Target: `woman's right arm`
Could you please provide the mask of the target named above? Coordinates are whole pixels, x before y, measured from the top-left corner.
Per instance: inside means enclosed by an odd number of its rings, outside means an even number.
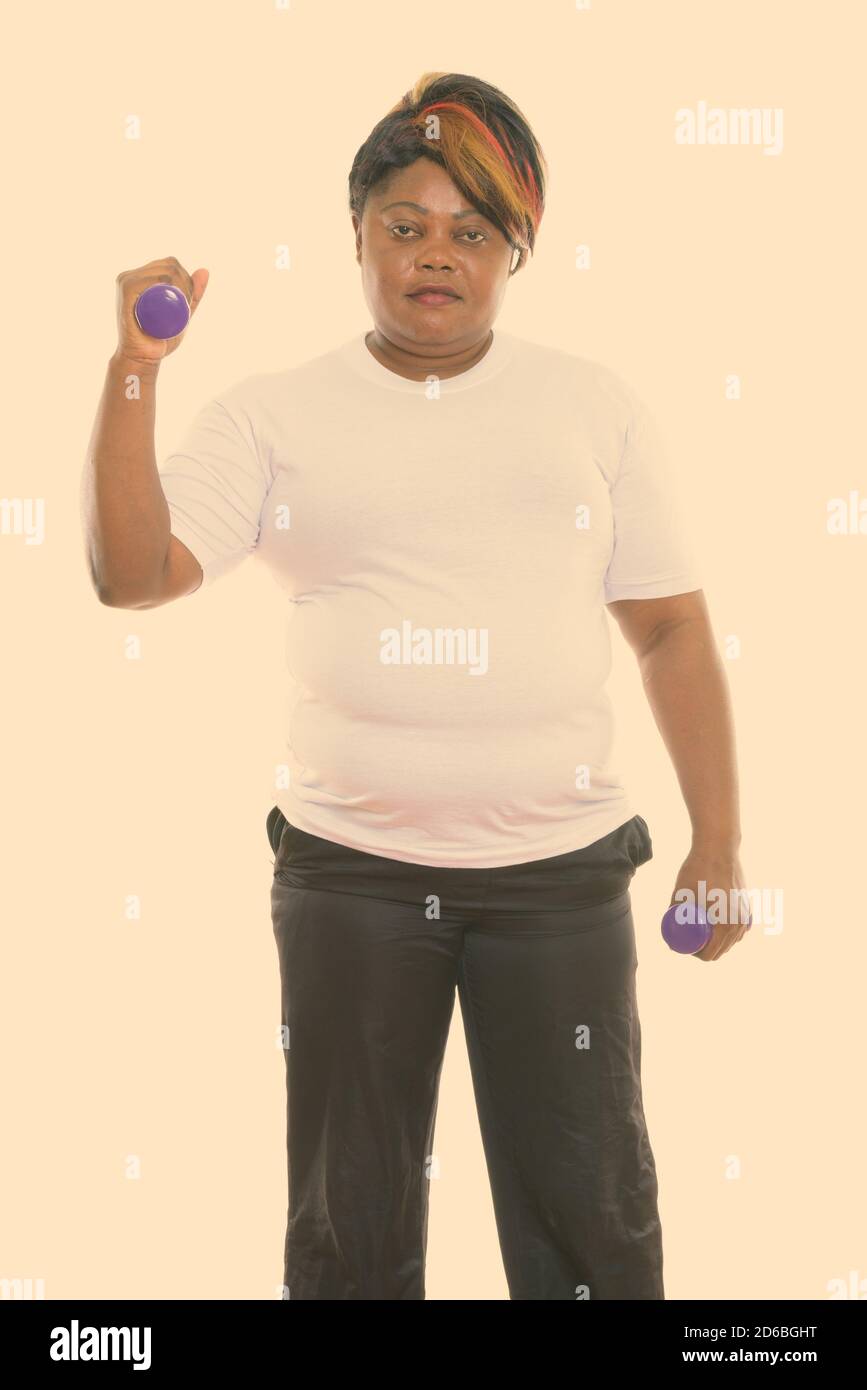
[[[202,569],[187,547],[171,534],[169,509],[160,481],[155,452],[156,387],[161,361],[181,343],[183,333],[166,340],[151,339],[140,331],[132,310],[136,299],[149,284],[172,283],[186,294],[193,315],[207,285],[208,271],[198,269],[191,278],[175,258],[167,258],[117,276],[118,346],[107,365],[105,380],[83,470],[81,496],[82,518],[90,577],[101,603],[120,608],[151,608],[193,592],[202,582]]]

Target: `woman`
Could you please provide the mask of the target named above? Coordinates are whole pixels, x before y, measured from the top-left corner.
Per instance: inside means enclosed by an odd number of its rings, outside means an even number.
[[[683,539],[653,418],[629,385],[603,364],[493,329],[508,282],[533,251],[545,198],[545,159],[521,111],[498,89],[467,75],[426,73],[371,133],[355,157],[348,184],[357,258],[374,327],[298,368],[248,377],[207,404],[159,475],[172,532],[134,581],[102,548],[100,593],[104,601],[148,607],[206,586],[255,549],[289,598],[287,656],[291,679],[287,734],[268,831],[275,854],[271,914],[279,955],[287,1078],[288,1215],[283,1292],[290,1299],[422,1299],[438,1078],[458,990],[507,1278],[511,1299],[664,1298],[656,1171],[642,1106],[635,936],[627,886],[652,853],[650,834],[610,763],[608,606],[633,650],[689,811],[694,837],[674,888],[741,887],[736,772],[727,692],[692,554]],[[182,285],[196,309],[208,274],[171,266],[123,284],[123,359],[139,359],[146,345],[130,323],[130,296],[158,277]],[[720,923],[700,959],[718,959],[745,931]]]

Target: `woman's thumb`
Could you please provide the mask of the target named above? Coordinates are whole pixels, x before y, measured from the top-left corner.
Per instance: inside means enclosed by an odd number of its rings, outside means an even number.
[[[192,277],[194,292],[191,307],[191,312],[197,305],[203,296],[209,281],[209,270],[201,268],[193,272]]]

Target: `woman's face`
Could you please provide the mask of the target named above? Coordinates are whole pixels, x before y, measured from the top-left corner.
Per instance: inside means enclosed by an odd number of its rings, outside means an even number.
[[[411,165],[396,172],[368,196],[361,222],[352,214],[356,237],[356,257],[361,267],[364,294],[376,326],[391,342],[409,352],[422,347],[442,346],[454,352],[477,344],[487,335],[497,315],[505,291],[514,252],[495,225],[469,205],[441,166],[422,156]],[[412,294],[423,283],[434,283],[454,292],[442,304],[426,303]]]

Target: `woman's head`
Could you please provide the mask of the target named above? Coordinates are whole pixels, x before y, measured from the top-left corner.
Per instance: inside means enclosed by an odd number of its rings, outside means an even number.
[[[349,201],[366,298],[376,323],[394,343],[411,351],[414,345],[446,345],[456,350],[480,341],[495,320],[509,275],[525,264],[535,242],[544,207],[547,168],[542,151],[523,115],[507,96],[486,82],[462,74],[426,73],[377,125],[356,155],[349,178]],[[410,296],[423,283],[441,284],[455,292],[444,307],[429,306]]]

